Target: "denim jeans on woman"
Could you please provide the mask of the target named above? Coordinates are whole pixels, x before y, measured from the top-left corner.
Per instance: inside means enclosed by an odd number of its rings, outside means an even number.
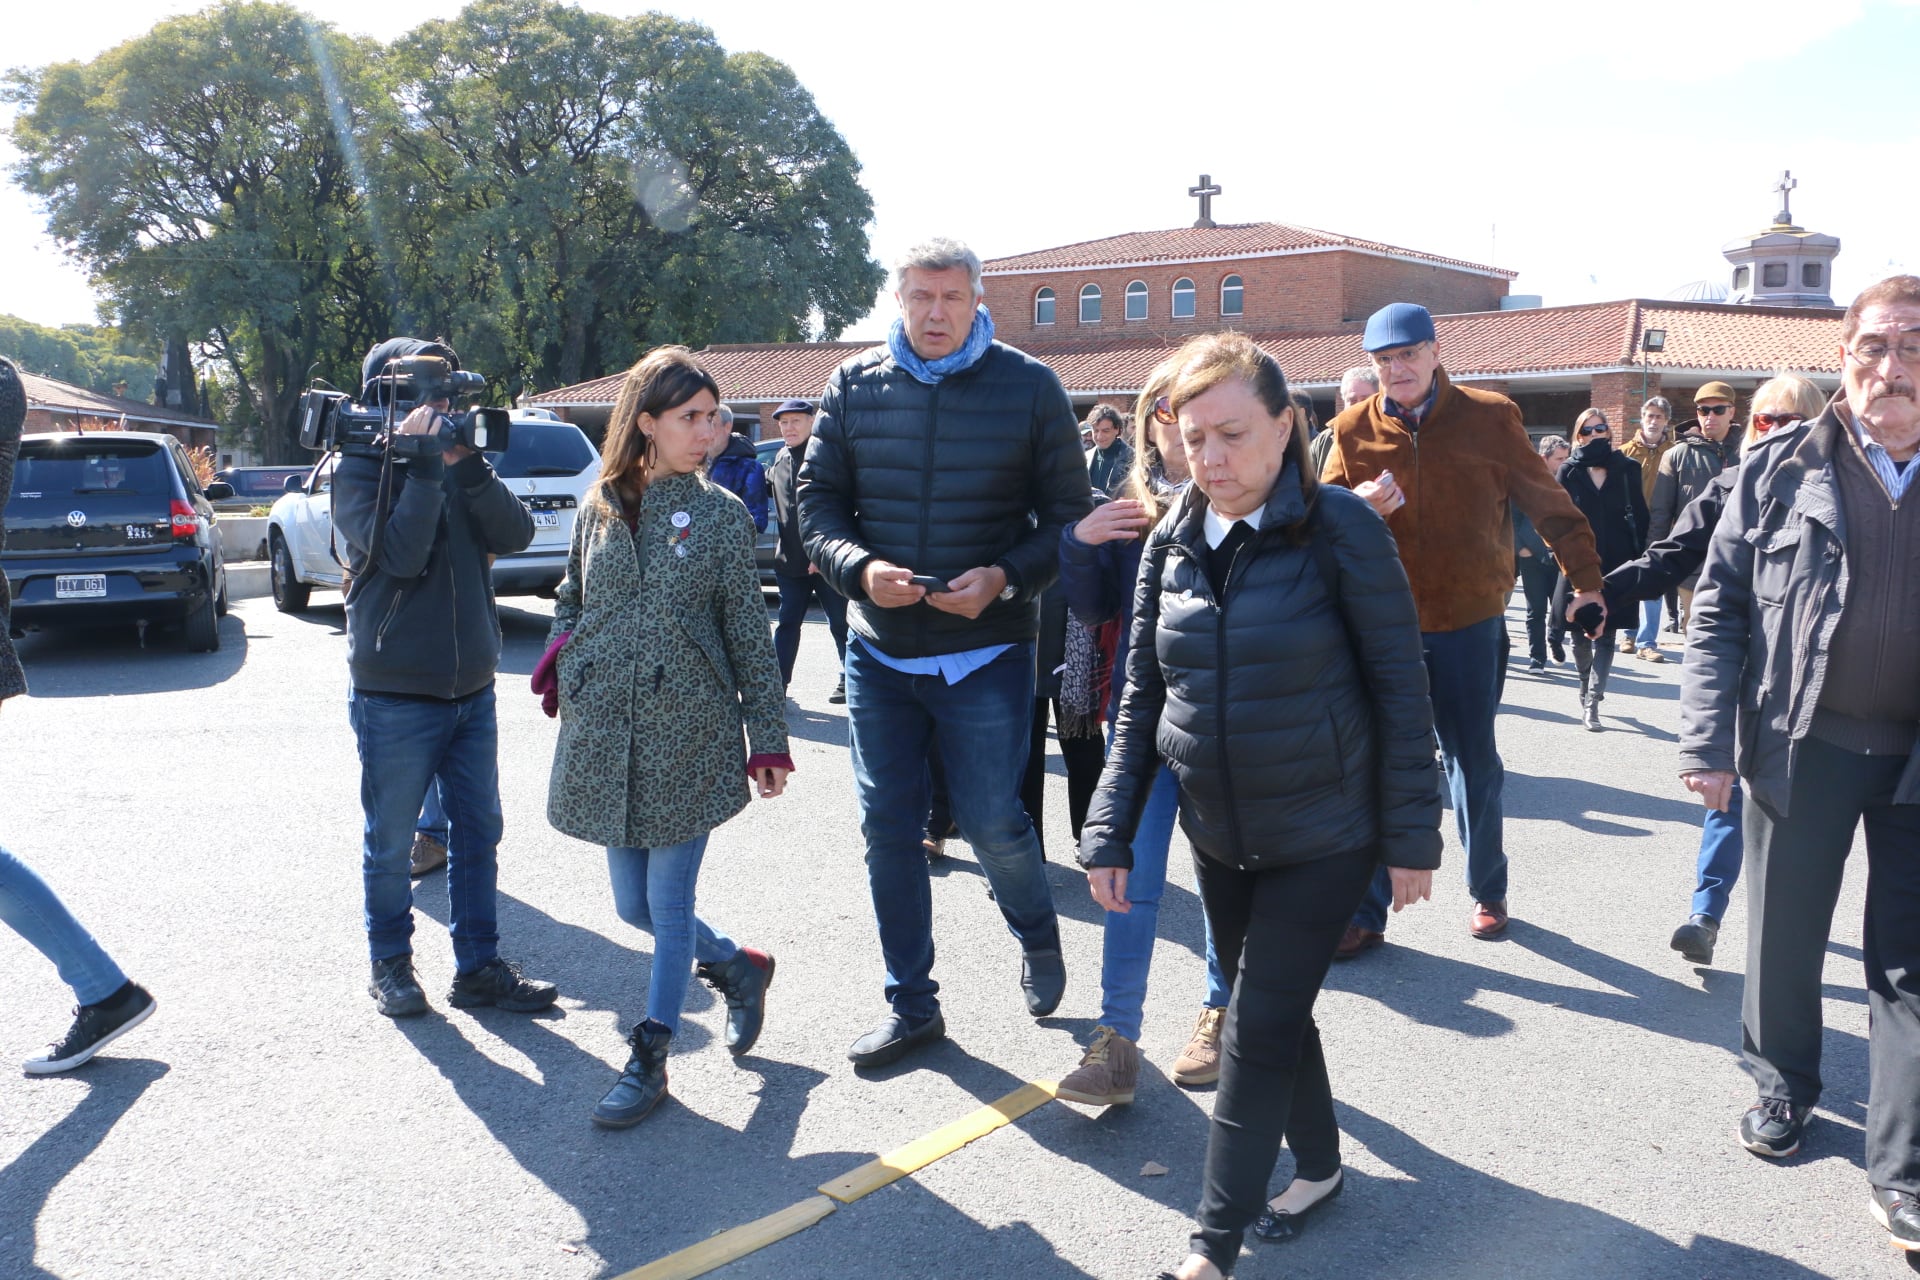
[[[1658,597],[1642,602],[1643,622],[1634,638],[1635,648],[1657,647],[1663,600]]]
[[[413,910],[410,849],[425,796],[437,774],[443,808],[450,825],[447,872],[450,925],[457,973],[468,974],[496,958],[498,946],[496,906],[497,848],[503,828],[498,782],[495,691],[491,685],[467,697],[451,701],[351,691],[349,708],[362,766],[361,799],[364,814],[363,871],[365,922],[372,960],[382,960],[412,954]]]
[[[73,989],[78,1005],[92,1005],[106,1000],[128,982],[121,970],[46,884],[33,870],[5,848],[0,846],[0,922],[4,922],[56,966],[60,979]]]
[[[628,923],[653,935],[654,943],[646,1016],[677,1035],[693,962],[719,964],[731,960],[740,948],[730,939],[714,930],[695,913],[695,886],[709,836],[703,834],[682,844],[654,849],[611,847],[606,850],[616,913]]]
[[[1038,838],[1018,796],[1027,758],[1035,680],[1033,644],[1018,644],[953,685],[940,675],[909,675],[886,666],[857,638],[847,647],[846,670],[852,765],[861,814],[870,888],[886,969],[886,998],[898,1014],[918,1022],[938,1012],[938,984],[931,976],[934,960],[930,875],[923,843],[930,803],[928,750],[938,749],[955,822],[973,850],[1009,928],[1025,952],[1058,949],[1059,930]]]
[[[1162,764],[1158,770],[1132,844],[1134,863],[1128,876],[1126,896],[1131,908],[1127,913],[1104,913],[1101,1023],[1123,1037],[1137,1042],[1141,1035],[1145,994],[1157,933],[1157,917],[1167,878],[1170,845],[1177,818],[1179,797],[1177,781],[1171,769]],[[1231,995],[1231,984],[1222,973],[1210,922],[1202,912],[1207,986],[1203,1007],[1225,1008]]]

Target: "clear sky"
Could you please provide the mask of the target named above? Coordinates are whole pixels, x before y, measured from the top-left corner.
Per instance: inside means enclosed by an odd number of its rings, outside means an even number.
[[[1543,294],[1548,305],[1630,296],[1664,296],[1687,281],[1726,277],[1720,246],[1769,222],[1778,172],[1793,170],[1795,220],[1844,241],[1834,276],[1838,299],[1897,269],[1920,270],[1920,119],[1905,104],[1920,56],[1920,0],[1621,0],[1608,3],[1484,0],[1458,5],[1381,0],[1360,6],[1224,1],[1195,5],[987,0],[941,5],[811,0],[586,0],[611,13],[657,8],[708,24],[728,50],[757,49],[788,62],[855,150],[877,207],[872,242],[881,259],[927,234],[956,234],[989,258],[1128,231],[1189,225],[1197,211],[1186,191],[1204,170],[1225,188],[1213,211],[1219,222],[1288,221],[1516,269],[1515,292]],[[171,0],[76,0],[15,6],[3,58],[15,66],[87,58],[197,4]],[[87,282],[46,239],[34,203],[10,183],[0,186],[0,241],[14,247],[0,276],[0,311],[51,324],[95,318]],[[421,20],[458,11],[452,0],[314,0],[306,10],[349,30],[389,39]],[[879,337],[891,308],[880,308],[848,336]]]

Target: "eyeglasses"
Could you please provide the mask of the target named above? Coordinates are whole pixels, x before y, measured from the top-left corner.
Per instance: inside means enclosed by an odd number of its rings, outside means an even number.
[[[1895,355],[1899,362],[1911,368],[1920,368],[1920,336],[1910,330],[1903,331],[1897,344],[1891,344],[1885,339],[1877,336],[1867,337],[1848,349],[1848,354],[1863,365],[1878,365],[1890,354]]]
[[[1581,429],[1577,434],[1583,438],[1604,435],[1608,433],[1609,428],[1603,425],[1601,426],[1593,426]]]
[[[1696,405],[1696,413],[1703,416],[1716,416],[1726,414],[1731,411],[1732,406],[1727,404],[1719,404],[1715,405]]]
[[[1756,412],[1751,415],[1751,421],[1764,431],[1769,431],[1777,427],[1785,426],[1803,420],[1803,416],[1797,413],[1785,413],[1777,414]]]
[[[1368,353],[1368,360],[1377,368],[1383,369],[1395,366],[1410,368],[1427,343],[1422,342],[1398,351]]]
[[[1152,413],[1154,420],[1162,425],[1177,425],[1178,421],[1177,416],[1170,404],[1169,397],[1161,396],[1154,402]]]

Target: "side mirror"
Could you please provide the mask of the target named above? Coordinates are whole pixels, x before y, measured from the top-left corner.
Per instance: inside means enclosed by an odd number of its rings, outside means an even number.
[[[303,474],[294,474],[287,477],[283,484],[283,491],[289,493],[304,493],[306,488],[307,476]]]
[[[223,481],[213,481],[205,486],[203,492],[205,497],[210,501],[224,501],[232,499],[234,495],[233,485]]]

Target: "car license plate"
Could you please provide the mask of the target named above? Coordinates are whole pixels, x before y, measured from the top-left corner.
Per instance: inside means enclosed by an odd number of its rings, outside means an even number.
[[[105,575],[58,575],[55,580],[55,598],[100,598],[107,594]]]
[[[558,528],[560,524],[560,512],[551,510],[536,510],[532,512],[534,528]]]

